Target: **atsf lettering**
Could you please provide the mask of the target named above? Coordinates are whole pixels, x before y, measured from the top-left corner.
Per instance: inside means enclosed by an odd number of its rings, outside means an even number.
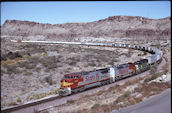
[[[99,79],[99,75],[97,73],[96,75],[88,76],[86,76],[86,81],[98,80]]]

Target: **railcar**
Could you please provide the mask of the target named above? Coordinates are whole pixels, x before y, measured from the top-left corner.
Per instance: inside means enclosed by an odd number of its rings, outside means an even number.
[[[148,59],[144,59],[137,61],[134,63],[136,68],[136,74],[138,74],[149,69]]]
[[[125,47],[128,48],[129,48],[129,44],[125,44]]]
[[[157,54],[154,54],[145,58],[148,60],[148,64],[151,65],[157,62]]]
[[[116,66],[114,66],[115,74],[115,80],[116,80],[120,79],[125,78],[134,74],[135,74],[136,70],[136,68],[134,64],[135,63],[126,63],[128,64],[123,64]]]
[[[66,96],[76,92],[84,90],[92,87],[99,86],[114,82],[117,80],[124,78],[125,78],[134,74],[135,74],[136,70],[135,64],[133,63],[126,63],[128,64],[123,64],[116,66],[114,66],[109,68],[101,69],[89,72],[81,72],[68,74],[64,75],[64,76],[61,81],[61,85],[59,93],[60,96]]]
[[[71,95],[69,94],[84,90],[85,89],[93,87],[102,85],[102,83],[106,83],[110,82],[110,69],[108,68],[104,68],[106,69],[102,69],[89,72],[81,72],[68,74],[64,75],[64,76],[61,81],[61,87],[59,93],[59,95],[64,96]]]

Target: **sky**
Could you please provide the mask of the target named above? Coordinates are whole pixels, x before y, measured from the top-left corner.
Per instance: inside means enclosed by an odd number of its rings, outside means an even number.
[[[77,2],[79,1],[66,2],[62,1],[50,2],[44,2],[38,1],[40,2],[1,2],[1,26],[5,21],[6,20],[24,20],[37,22],[41,23],[58,24],[66,23],[71,22],[89,22],[96,21],[102,19],[104,19],[110,16],[117,16],[121,15],[126,16],[139,16],[146,17],[154,19],[164,18],[170,16],[171,16],[171,6],[170,1],[93,1],[95,2],[89,1],[84,1]]]

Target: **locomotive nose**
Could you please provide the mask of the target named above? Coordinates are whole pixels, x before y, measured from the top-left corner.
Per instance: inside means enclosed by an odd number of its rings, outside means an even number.
[[[64,87],[65,85],[65,80],[63,80],[65,79],[61,80],[61,87]]]
[[[61,80],[61,88],[69,87],[69,86],[73,85],[73,82],[66,80]]]

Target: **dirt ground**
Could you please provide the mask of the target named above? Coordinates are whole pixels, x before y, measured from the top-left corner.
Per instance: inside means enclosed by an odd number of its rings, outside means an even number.
[[[19,43],[5,42],[1,44],[3,45],[1,72],[1,99],[2,107],[14,105],[24,103],[33,100],[42,98],[49,95],[53,95],[58,94],[59,85],[60,81],[64,74],[68,73],[84,71],[91,71],[95,69],[100,69],[112,66],[112,65],[121,64],[127,62],[132,62],[136,61],[145,56],[149,56],[149,53],[145,54],[141,51],[129,49],[124,49],[108,47],[81,46],[61,45],[45,45],[27,44]]]

